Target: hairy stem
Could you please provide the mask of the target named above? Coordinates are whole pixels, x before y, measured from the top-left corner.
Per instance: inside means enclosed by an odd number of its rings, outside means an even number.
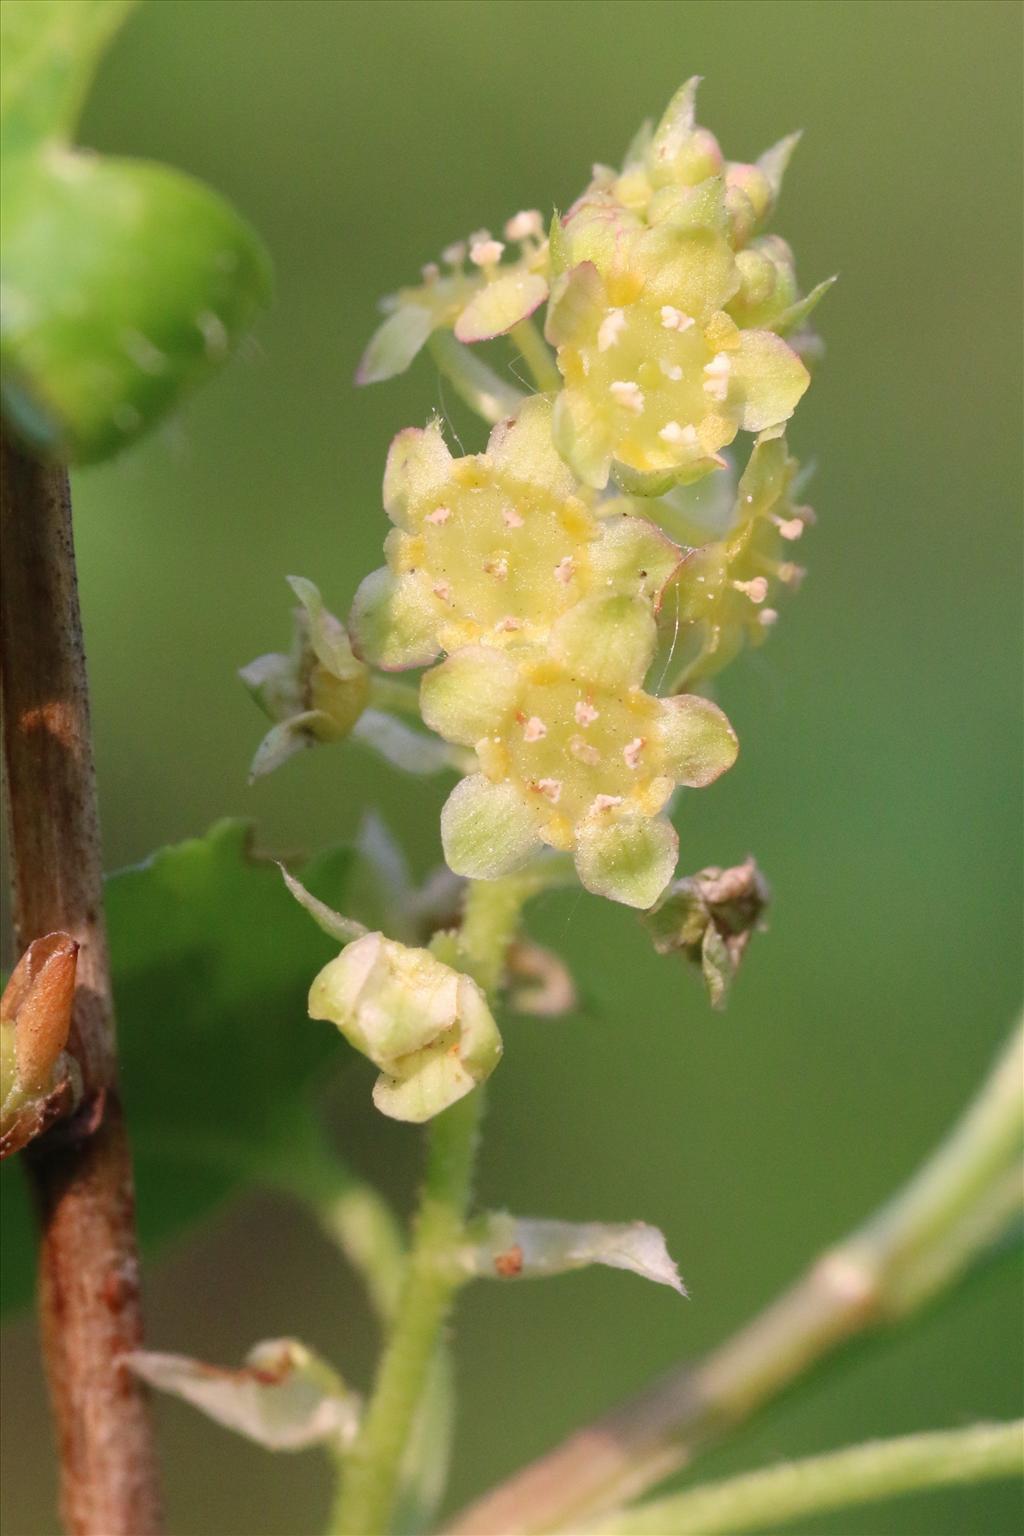
[[[331,1527],[332,1536],[383,1536],[391,1527],[410,1438],[437,1360],[444,1324],[458,1289],[468,1280],[459,1258],[472,1188],[473,1171],[484,1102],[484,1088],[479,1087],[431,1122],[426,1178],[391,1330],[382,1355],[370,1403],[357,1442],[346,1457]],[[469,882],[458,939],[458,962],[492,998],[501,984],[506,953],[517,932],[524,903],[538,887],[538,876],[524,875],[491,882]]]
[[[1020,1084],[1024,1061],[1024,1026],[1018,1026],[972,1106],[916,1176],[864,1226],[820,1257],[792,1287],[701,1363],[684,1366],[579,1432],[471,1506],[450,1526],[450,1536],[515,1536],[578,1529],[582,1520],[624,1504],[690,1463],[698,1453],[747,1418],[844,1341],[870,1328],[898,1321],[954,1280],[997,1235],[991,1213],[1013,1211],[1006,1189],[1019,1161],[1024,1115]],[[987,1212],[986,1220],[971,1222],[978,1212]]]
[[[40,1307],[42,1344],[58,1440],[63,1520],[74,1536],[149,1536],[161,1527],[156,1461],[147,1401],[142,1385],[118,1360],[143,1343],[130,1152],[118,1094],[115,1032],[103,911],[99,835],[85,670],[67,476],[63,469],[42,467],[4,439],[2,446],[2,548],[0,552],[0,679],[3,695],[3,745],[16,948],[19,953],[34,939],[61,929],[80,943],[70,1051],[82,1071],[83,1096],[76,1114],[28,1148],[24,1157],[41,1218]]]
[[[456,1292],[464,1278],[455,1261],[469,1198],[483,1098],[482,1089],[478,1088],[432,1121],[427,1173],[405,1277],[392,1330],[382,1356],[374,1389],[360,1434],[347,1459],[332,1529],[339,1536],[381,1536],[389,1530],[396,1500],[402,1459],[443,1325]]]
[[[1019,1476],[1024,1455],[1024,1420],[1003,1424],[981,1424],[958,1430],[914,1434],[894,1439],[876,1441],[691,1489],[612,1516],[578,1530],[579,1536],[713,1536],[768,1528],[800,1518],[913,1492]]]

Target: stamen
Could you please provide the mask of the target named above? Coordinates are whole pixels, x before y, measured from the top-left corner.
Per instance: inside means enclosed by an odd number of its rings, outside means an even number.
[[[698,442],[696,429],[691,423],[684,427],[678,422],[673,420],[667,423],[658,433],[659,438],[671,446],[676,447],[695,447]]]
[[[555,577],[561,584],[566,585],[571,581],[575,572],[574,562],[571,556],[565,556],[558,564],[555,568]]]
[[[614,795],[600,794],[594,798],[590,808],[591,812],[600,813],[614,808],[622,803],[623,797]]]
[[[502,242],[492,239],[482,239],[474,242],[470,247],[469,256],[471,262],[481,268],[493,266],[499,262],[505,248]]]
[[[531,743],[541,740],[547,735],[547,728],[541,717],[531,716],[527,721],[523,729],[524,740]]]
[[[788,541],[795,541],[803,535],[805,525],[803,520],[798,516],[787,520],[773,514],[772,519],[781,537]]]
[[[507,528],[512,529],[521,528],[524,524],[524,519],[513,507],[505,507],[502,512],[502,518],[504,523]]]
[[[663,305],[660,310],[661,324],[664,329],[683,332],[693,326],[695,322],[693,318],[672,305]]]
[[[705,376],[704,391],[710,398],[720,402],[725,400],[728,392],[729,380],[732,369],[732,362],[727,353],[718,352],[703,370]]]
[[[451,510],[448,506],[440,505],[425,517],[427,522],[436,525],[442,525],[451,517]]]
[[[677,364],[672,364],[661,358],[659,365],[662,374],[672,382],[679,382],[683,377],[683,370],[681,366]]]
[[[574,715],[576,722],[582,726],[587,727],[599,718],[599,711],[589,702],[581,700],[574,705]]]
[[[626,325],[626,318],[622,309],[611,309],[599,327],[598,336],[598,352],[604,352],[616,343]]]
[[[601,761],[601,753],[597,748],[586,742],[581,736],[575,735],[569,740],[569,749],[577,759],[589,766],[597,766]]]
[[[444,248],[441,253],[442,261],[451,266],[460,266],[465,259],[467,246],[465,242],[455,242]]]
[[[521,241],[532,237],[539,238],[543,232],[543,221],[541,213],[535,209],[521,210],[509,219],[504,228],[504,234],[509,241]]]
[[[628,768],[635,770],[639,764],[640,755],[645,745],[645,738],[635,737],[623,750],[623,756]]]
[[[619,405],[639,415],[644,411],[644,394],[637,382],[629,380],[612,381],[608,390]]]
[[[763,627],[769,628],[778,622],[779,616],[778,611],[772,608],[765,608],[758,613],[758,621]]]
[[[552,804],[557,804],[560,798],[562,790],[562,781],[552,778],[545,778],[537,781],[537,788]]]
[[[746,596],[755,604],[763,603],[768,593],[768,583],[766,578],[762,576],[757,576],[748,581],[735,580],[731,583],[735,590]]]

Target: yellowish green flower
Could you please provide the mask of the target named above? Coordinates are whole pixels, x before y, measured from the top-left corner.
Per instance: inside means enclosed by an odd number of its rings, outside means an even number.
[[[667,504],[673,536],[693,545],[667,593],[661,619],[670,650],[667,675],[671,688],[687,687],[720,671],[746,645],[762,645],[779,618],[775,603],[782,588],[797,588],[805,572],[793,559],[793,547],[814,515],[808,507],[795,505],[792,498],[799,465],[789,454],[783,437],[760,441],[752,452],[721,535],[705,542],[708,531],[694,517],[688,520],[683,498]]]
[[[642,598],[616,595],[586,598],[554,624],[547,646],[506,651],[476,645],[462,649],[422,679],[421,700],[424,720],[447,740],[475,748],[481,771],[457,784],[442,814],[442,836],[448,865],[458,874],[484,879],[497,877],[520,865],[541,844],[572,852],[585,888],[632,906],[648,907],[657,899],[674,872],[678,846],[675,831],[662,814],[677,784],[699,787],[712,782],[736,760],[737,743],[727,719],[715,705],[694,695],[661,699],[644,691],[643,681],[656,647],[656,626],[650,607]]]
[[[384,669],[426,665],[441,652],[480,642],[496,646],[542,641],[557,618],[590,592],[609,589],[641,594],[656,603],[681,554],[654,525],[636,517],[600,518],[591,493],[580,487],[552,444],[550,401],[542,395],[527,400],[517,417],[501,423],[492,431],[486,453],[454,459],[445,443],[440,423],[400,433],[391,447],[384,482],[384,505],[395,526],[385,544],[388,566],[368,576],[357,592],[349,622],[357,653]]]
[[[382,1071],[373,1090],[374,1103],[382,1113],[399,1120],[422,1123],[469,1093],[493,1071],[503,1052],[499,1033],[481,988],[469,977],[444,964],[428,950],[408,947],[377,932],[358,937],[318,974],[309,993],[309,1016],[333,1022],[353,1047],[368,1058]]]
[[[554,431],[557,447],[585,485],[603,487],[614,465],[617,480],[640,494],[659,494],[675,483],[694,481],[722,463],[721,452],[741,430],[757,433],[788,420],[810,380],[801,358],[775,333],[766,329],[742,329],[724,308],[742,291],[742,276],[730,243],[723,182],[712,178],[687,191],[658,223],[643,227],[600,200],[582,205],[566,223],[561,258],[571,263],[554,284],[546,329],[566,385],[555,401]]]
[[[548,296],[548,254],[543,221],[537,210],[525,210],[513,216],[504,227],[505,240],[495,240],[487,230],[476,231],[468,240],[451,245],[442,254],[443,266],[432,262],[422,269],[422,284],[402,289],[382,303],[388,315],[371,340],[357,370],[356,383],[364,384],[385,380],[404,371],[436,330],[453,330],[457,339],[467,344],[501,335],[536,311]],[[512,248],[512,260],[502,259]]]

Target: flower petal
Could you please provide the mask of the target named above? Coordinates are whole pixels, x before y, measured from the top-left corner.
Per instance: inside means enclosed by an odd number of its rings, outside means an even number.
[[[506,653],[485,646],[466,646],[423,677],[421,683],[421,711],[425,724],[449,741],[470,747],[498,727],[515,708],[520,689],[520,670]]]
[[[356,593],[348,621],[354,650],[359,657],[385,670],[399,670],[426,665],[435,659],[440,649],[436,636],[439,618],[438,608],[413,576],[396,578],[387,568],[382,567],[365,578]]]
[[[587,819],[579,830],[575,855],[576,866],[583,886],[591,892],[639,909],[651,908],[671,880],[678,855],[678,839],[674,828],[665,820],[629,816],[607,821],[600,813]]]
[[[493,428],[488,443],[487,454],[496,471],[540,487],[557,497],[573,495],[578,490],[573,475],[556,449],[552,437],[552,401],[546,395],[534,395],[526,400],[516,416],[504,419]]]
[[[545,329],[546,340],[557,347],[569,342],[577,344],[586,337],[590,329],[596,330],[604,311],[606,300],[604,283],[592,261],[581,261],[557,280],[552,290]]]
[[[440,493],[451,472],[452,457],[445,441],[440,420],[434,418],[425,429],[407,428],[398,433],[390,445],[383,483],[383,503],[388,516],[399,526],[409,527],[412,509]]]
[[[555,446],[579,479],[586,485],[595,489],[603,489],[608,480],[614,445],[607,412],[601,409],[590,393],[583,388],[567,387],[556,396],[552,428]]]
[[[362,357],[355,376],[356,385],[363,385],[386,380],[405,371],[425,344],[434,328],[435,318],[431,311],[419,305],[407,304],[397,309],[385,320],[372,337]]]
[[[533,314],[548,296],[548,284],[541,275],[517,268],[502,273],[475,295],[456,320],[454,328],[456,339],[463,343],[472,343],[503,335],[519,322]]]
[[[795,351],[774,333],[763,330],[741,331],[737,350],[731,354],[732,364],[730,399],[734,398],[741,410],[740,423],[744,431],[757,432],[788,419],[810,383],[809,373]]]
[[[649,604],[638,597],[602,595],[584,599],[560,618],[551,630],[550,651],[572,674],[610,689],[640,685],[653,657],[657,640],[656,624]]]
[[[602,521],[600,538],[591,549],[591,563],[596,575],[615,591],[647,599],[658,608],[664,588],[682,561],[682,551],[661,530],[644,518],[631,515],[617,515]]]
[[[383,1072],[377,1079],[372,1092],[373,1103],[379,1111],[390,1118],[409,1123],[420,1124],[432,1118],[468,1094],[477,1084],[478,1079],[472,1075],[444,1041],[438,1041],[409,1056],[403,1064],[403,1075],[398,1077]]]
[[[539,843],[539,818],[511,783],[493,784],[481,774],[475,774],[457,784],[441,812],[442,842],[447,863],[454,873],[477,879],[497,878],[520,866]]]
[[[703,787],[711,783],[735,763],[738,753],[737,738],[726,716],[716,704],[698,695],[683,695],[663,700],[658,730],[665,758],[665,768],[679,783],[692,787]]]

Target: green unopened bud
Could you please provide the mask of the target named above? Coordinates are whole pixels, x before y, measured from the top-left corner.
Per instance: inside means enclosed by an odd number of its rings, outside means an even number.
[[[382,1070],[373,1090],[374,1104],[390,1118],[418,1123],[431,1118],[460,1099],[491,1074],[501,1055],[501,1039],[483,992],[472,979],[440,961],[428,950],[407,947],[377,932],[356,940],[320,972],[309,991],[310,1017],[331,1021],[352,1045]]]
[[[292,577],[288,580],[301,605],[295,612],[295,631],[290,654],[273,653],[258,658],[241,670],[239,675],[262,710],[276,723],[257,750],[250,769],[251,780],[267,774],[294,753],[316,742],[334,742],[349,735],[363,714],[370,696],[370,675],[367,666],[354,655],[343,624],[325,609],[318,588],[304,578]]]

